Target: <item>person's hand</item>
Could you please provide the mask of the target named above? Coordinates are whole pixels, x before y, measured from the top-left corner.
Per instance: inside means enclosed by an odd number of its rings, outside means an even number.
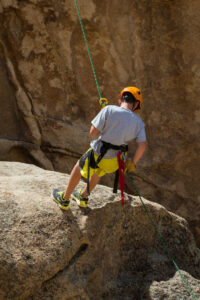
[[[100,104],[102,110],[105,106],[109,105],[108,104],[108,102],[107,98],[100,98],[99,102]]]
[[[127,161],[125,163],[125,173],[129,173],[129,174],[134,172],[136,168],[136,166],[132,161],[131,159],[127,159]]]

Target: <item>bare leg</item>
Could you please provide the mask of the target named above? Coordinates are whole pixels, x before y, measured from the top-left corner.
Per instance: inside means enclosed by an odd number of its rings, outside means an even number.
[[[79,163],[79,160],[74,167],[70,175],[69,181],[63,198],[66,200],[69,200],[70,196],[72,193],[74,189],[77,185],[79,182],[81,178]]]
[[[93,175],[90,180],[90,192],[93,190],[98,183],[100,179],[100,177],[98,175],[94,174]],[[82,191],[81,196],[83,197],[87,197],[87,185]]]

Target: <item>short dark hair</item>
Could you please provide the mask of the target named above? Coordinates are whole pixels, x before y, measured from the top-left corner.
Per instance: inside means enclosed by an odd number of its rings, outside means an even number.
[[[124,92],[121,99],[123,101],[121,102],[126,102],[132,104],[133,104],[138,100],[129,92]]]

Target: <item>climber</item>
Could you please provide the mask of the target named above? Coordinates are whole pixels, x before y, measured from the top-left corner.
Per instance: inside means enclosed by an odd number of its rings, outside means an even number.
[[[68,184],[65,192],[55,189],[53,192],[53,200],[58,204],[61,209],[65,210],[69,209],[71,193],[73,199],[76,200],[80,207],[87,207],[89,192],[93,190],[98,183],[101,177],[108,173],[112,173],[119,169],[119,165],[117,156],[120,151],[120,158],[125,159],[125,167],[127,172],[132,172],[134,171],[139,160],[142,156],[146,147],[146,135],[143,121],[134,113],[140,109],[141,109],[142,101],[142,95],[139,89],[135,87],[126,87],[121,92],[119,102],[119,107],[114,105],[108,105],[103,108],[91,122],[90,135],[92,138],[99,137],[93,140],[92,140],[90,145],[91,147],[80,159],[76,164],[71,172]],[[136,139],[137,147],[135,153],[131,159],[127,159],[128,143],[129,141]],[[81,178],[81,176],[89,180],[88,184],[89,190],[88,192],[87,186],[82,190],[77,190],[75,189]]]

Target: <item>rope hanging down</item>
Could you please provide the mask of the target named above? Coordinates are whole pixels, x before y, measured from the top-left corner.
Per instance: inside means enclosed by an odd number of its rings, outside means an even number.
[[[189,284],[181,272],[181,271],[176,263],[172,257],[170,251],[169,251],[167,246],[162,237],[156,225],[152,219],[148,209],[144,203],[140,194],[133,182],[129,174],[127,174],[128,176],[129,181],[132,186],[136,192],[139,197],[140,200],[147,215],[150,221],[150,222],[154,228],[155,231],[158,237],[162,244],[164,249],[172,263],[173,263],[175,267],[182,279],[191,295],[192,295],[193,299],[197,300],[197,299],[192,290]]]
[[[159,239],[161,242],[168,256],[174,265],[176,269],[179,273],[189,292],[193,298],[194,300],[198,300],[197,299],[192,290],[189,284],[186,279],[185,279],[178,266],[172,257],[156,225],[153,221],[148,210],[143,201],[141,196],[136,187],[131,179],[129,175],[128,176],[129,180],[131,184],[135,190],[140,199],[141,202],[149,219],[157,234]],[[91,64],[94,77],[96,83],[99,96],[101,99],[101,95],[99,86],[96,75],[94,66],[89,48],[86,36],[83,25],[79,10],[77,2],[77,0],[74,0],[77,12],[77,13],[80,23],[84,38],[90,61]]]
[[[89,48],[88,43],[84,29],[82,21],[80,14],[79,8],[78,7],[77,0],[73,0],[75,1],[75,5],[76,7],[77,13],[81,27],[82,31],[86,46],[88,54],[92,69],[93,73],[97,88],[99,96],[100,99],[101,97],[101,95],[99,86],[95,70],[91,54]]]

